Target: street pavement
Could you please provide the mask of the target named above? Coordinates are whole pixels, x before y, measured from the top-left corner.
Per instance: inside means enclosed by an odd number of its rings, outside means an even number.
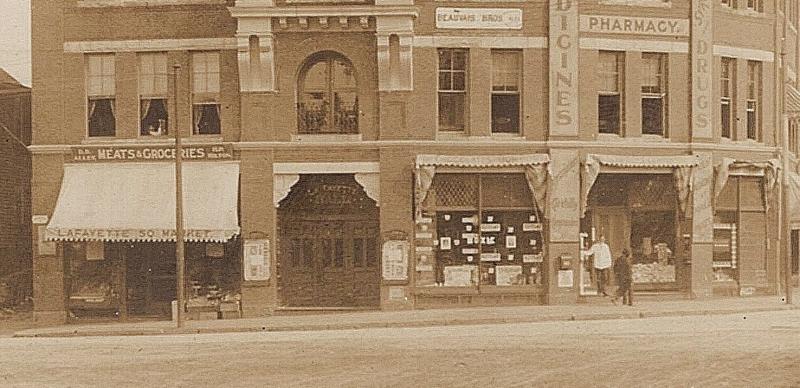
[[[14,335],[20,337],[44,337],[178,334],[278,331],[289,331],[432,326],[544,322],[549,321],[575,321],[609,319],[634,319],[651,317],[724,314],[779,310],[800,308],[800,304],[786,305],[780,297],[773,296],[740,297],[693,300],[684,299],[664,300],[639,296],[635,306],[614,306],[608,298],[590,298],[587,303],[563,305],[457,308],[447,309],[360,312],[292,315],[276,315],[260,318],[188,321],[183,328],[177,329],[174,323],[169,321],[119,322],[87,324],[79,322],[52,327],[38,327],[25,330],[17,329]],[[794,299],[800,303],[800,291],[795,290]],[[0,337],[5,332],[0,328]],[[5,330],[7,335],[14,331]]]
[[[264,332],[181,335],[69,338],[0,338],[0,387],[137,387],[146,386],[209,387],[221,386],[242,387],[548,387],[800,387],[800,310],[781,311],[703,316],[676,316],[621,320],[599,320],[428,327],[289,332]]]

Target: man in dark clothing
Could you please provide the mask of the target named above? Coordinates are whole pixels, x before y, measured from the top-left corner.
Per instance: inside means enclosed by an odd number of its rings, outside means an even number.
[[[622,254],[615,262],[613,268],[616,282],[618,287],[617,290],[617,297],[613,300],[616,305],[616,298],[623,297],[623,303],[632,306],[632,281],[631,254],[627,248],[622,250]]]

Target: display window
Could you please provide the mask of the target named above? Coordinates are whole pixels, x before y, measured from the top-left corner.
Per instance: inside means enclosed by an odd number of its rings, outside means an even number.
[[[459,287],[502,286],[531,286],[541,284],[544,277],[543,259],[544,255],[543,225],[540,211],[534,200],[523,174],[460,173],[456,174],[441,173],[434,178],[431,196],[435,236],[434,241],[436,286]]]
[[[64,255],[68,263],[68,291],[69,309],[71,317],[78,317],[96,312],[105,311],[119,314],[123,306],[123,298],[125,294],[124,279],[119,248],[117,245],[100,242],[69,242],[64,244]]]

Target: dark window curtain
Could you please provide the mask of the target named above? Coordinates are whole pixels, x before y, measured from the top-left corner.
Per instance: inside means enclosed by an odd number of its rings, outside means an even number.
[[[165,99],[143,99],[141,102],[141,118],[140,135],[162,134],[166,134],[168,126],[168,115]]]
[[[115,121],[113,107],[114,99],[98,99],[89,101],[89,109],[88,128],[90,137],[113,136],[115,135]]]

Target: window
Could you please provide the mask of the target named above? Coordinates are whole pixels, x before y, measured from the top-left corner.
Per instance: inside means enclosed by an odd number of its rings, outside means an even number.
[[[521,51],[505,51],[497,50],[492,52],[492,95],[491,99],[492,107],[492,133],[520,133],[520,87]]]
[[[115,98],[115,56],[112,54],[102,54],[100,55],[90,55],[87,59],[87,79],[88,109],[87,115],[88,121],[88,137],[115,136],[115,116],[114,112]]]
[[[735,8],[736,4],[736,0],[721,0],[721,4],[723,7],[734,8]]]
[[[600,81],[600,87],[598,93],[598,128],[600,133],[615,134],[621,134],[622,103],[623,97],[621,92],[623,89],[622,84],[623,52],[618,52],[600,51],[599,58],[598,76]]]
[[[720,86],[721,136],[730,139],[732,138],[732,101],[734,101],[732,87],[734,79],[734,73],[735,63],[732,58],[721,57]]]
[[[145,136],[166,134],[168,126],[167,93],[168,95],[167,78],[167,57],[165,53],[139,54],[139,84],[140,106],[140,135]]]
[[[446,131],[464,131],[465,127],[467,84],[467,59],[468,51],[464,49],[438,49],[438,116],[439,130]]]
[[[643,134],[661,135],[662,136],[666,135],[666,95],[667,91],[666,78],[666,55],[661,53],[643,53],[642,55],[644,76],[641,90],[642,96],[642,128]]]
[[[329,52],[323,52],[311,57],[301,73],[299,89],[298,116],[298,132],[304,134],[353,134],[358,133],[358,119],[359,113],[357,87],[355,73],[350,61],[340,55]]]
[[[762,0],[746,0],[747,2],[747,9],[750,10],[758,12],[762,12],[763,10],[763,4]]]
[[[798,140],[800,140],[798,129],[798,123],[797,119],[788,119],[788,145],[789,151],[797,155],[799,150],[798,149],[799,143],[798,145]]]
[[[787,0],[786,9],[786,17],[788,21],[791,25],[796,26],[797,24],[797,16],[798,18],[797,9],[797,0]]]
[[[761,63],[754,61],[747,61],[748,81],[746,107],[747,117],[747,139],[759,140],[760,134],[760,126],[759,117],[760,113],[761,77]]]
[[[193,120],[193,134],[197,135],[214,134],[221,134],[219,94],[219,54],[216,52],[194,52],[192,56],[193,110],[192,114]]]

